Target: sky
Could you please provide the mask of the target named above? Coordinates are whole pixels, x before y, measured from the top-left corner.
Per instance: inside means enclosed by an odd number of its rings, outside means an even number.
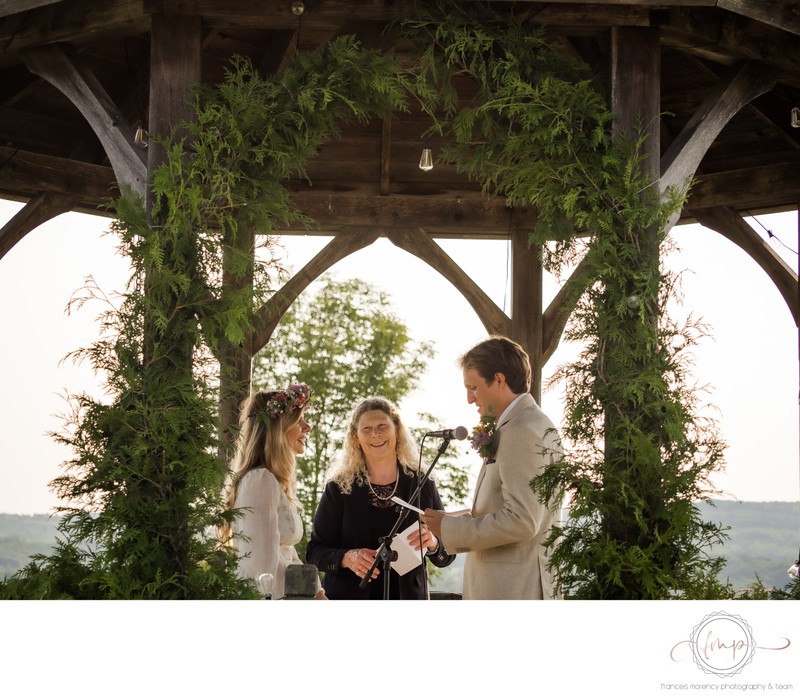
[[[88,366],[62,361],[68,353],[91,344],[97,334],[97,317],[103,309],[97,302],[65,313],[70,299],[90,275],[109,296],[122,289],[127,278],[127,263],[117,252],[105,218],[72,213],[55,218],[30,233],[0,260],[0,385],[0,513],[26,514],[49,513],[58,503],[48,486],[70,454],[47,434],[62,429],[68,406],[65,395],[86,391],[102,399],[101,383]],[[724,498],[746,501],[796,501],[800,499],[800,415],[798,409],[798,332],[786,304],[766,275],[745,252],[718,234],[697,225],[676,226],[671,233],[681,251],[669,254],[668,266],[683,273],[684,303],[673,312],[703,318],[711,333],[695,351],[694,377],[709,388],[707,395],[727,446],[725,471],[713,480]],[[457,357],[487,333],[466,301],[439,273],[382,238],[378,242],[338,263],[330,272],[341,278],[360,278],[390,294],[396,314],[409,326],[413,338],[433,342],[437,353],[415,394],[399,406],[409,423],[420,410],[440,418],[442,428],[471,427],[479,420],[475,408],[467,404]],[[509,251],[507,242],[439,240],[442,247],[500,307],[508,311]],[[797,271],[798,212],[759,217],[750,223],[760,235],[775,234],[777,252]],[[286,266],[297,270],[329,240],[315,235],[282,238]],[[557,424],[562,421],[561,385],[545,390],[541,406]],[[451,442],[465,468],[476,474],[479,460],[465,442]],[[557,365],[574,358],[576,348],[563,344],[545,368],[544,383]],[[22,204],[0,200],[0,227],[12,217]],[[556,294],[559,282],[548,277],[545,283],[546,303]]]

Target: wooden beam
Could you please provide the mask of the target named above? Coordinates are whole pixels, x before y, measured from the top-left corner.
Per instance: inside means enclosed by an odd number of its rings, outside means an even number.
[[[791,206],[793,209],[797,201],[798,187],[800,180],[800,162],[795,161],[722,173],[704,173],[699,176],[690,193],[686,208],[692,211],[702,209],[728,207],[738,211],[759,207],[761,201],[769,201],[772,207]]]
[[[288,281],[270,299],[256,314],[255,329],[248,348],[252,357],[266,345],[284,314],[299,295],[313,281],[339,261],[353,253],[373,243],[380,235],[379,230],[356,228],[342,229],[334,239]]]
[[[261,0],[238,0],[234,3],[227,0],[144,0],[142,4],[146,13],[177,16],[184,15],[202,16],[207,23],[231,23],[237,26],[293,29],[297,27],[298,17],[290,10],[291,2],[265,2]],[[382,0],[307,0],[302,22],[304,27],[328,26],[332,23],[342,24],[356,17],[361,21],[389,21],[392,17],[392,9]]]
[[[798,285],[798,275],[753,229],[740,215],[730,208],[714,208],[716,209],[692,210],[694,217],[701,225],[716,231],[742,248],[762,269],[773,282],[786,303],[796,325],[800,328],[800,291]],[[735,283],[736,279],[731,279],[731,283]]]
[[[694,175],[707,151],[724,127],[737,112],[754,98],[771,90],[777,78],[777,71],[769,67],[749,62],[741,65],[734,66],[707,97],[661,159],[661,178],[658,184],[663,195],[670,188],[685,189]]]
[[[91,127],[100,141],[110,161],[120,188],[129,187],[134,194],[144,197],[147,184],[147,178],[144,154],[134,143],[133,129],[121,113],[94,75],[73,56],[69,56],[61,46],[52,45],[26,51],[24,58],[28,68],[60,90],[79,110]]]
[[[419,258],[441,274],[462,294],[474,310],[489,334],[500,334],[511,337],[511,323],[508,317],[488,296],[422,229],[416,228],[389,231],[386,236],[392,243]]]
[[[364,225],[385,229],[419,228],[431,233],[469,233],[470,237],[507,237],[510,208],[506,206],[505,199],[477,194],[451,194],[441,191],[424,196],[394,194],[382,197],[374,188],[370,194],[365,190],[357,192],[293,191],[290,196],[301,211],[316,221],[319,232],[329,231],[334,232],[344,227]],[[533,209],[528,207],[513,208],[515,223],[522,227],[533,224]]]
[[[249,27],[271,27],[290,28],[296,24],[296,19],[289,10],[289,2],[265,3],[261,0],[240,0],[233,4],[226,0],[144,0],[144,12],[172,14],[200,14],[207,23],[228,23]],[[535,2],[531,1],[535,6],[531,13],[533,19],[542,23],[576,26],[608,26],[627,25],[646,26],[650,24],[650,11],[648,5],[663,7],[666,3],[649,0],[635,3],[617,2],[593,3],[587,8],[587,3],[571,2],[564,4]],[[393,17],[391,4],[382,0],[307,0],[302,26],[315,29],[337,23],[351,26],[358,22],[389,22]],[[704,4],[710,4],[714,0],[704,0]],[[521,6],[527,2],[517,2]]]
[[[62,193],[76,198],[84,208],[96,212],[102,203],[118,195],[118,189],[110,167],[75,161],[70,159],[40,154],[0,145],[0,191],[16,192],[29,190],[31,198],[39,192]]]
[[[0,229],[0,260],[27,234],[42,224],[59,215],[72,210],[77,201],[77,197],[49,192],[40,194],[32,199]]]

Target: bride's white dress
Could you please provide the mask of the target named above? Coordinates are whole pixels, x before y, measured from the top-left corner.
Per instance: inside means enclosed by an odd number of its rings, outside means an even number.
[[[239,576],[251,578],[257,582],[260,574],[271,573],[274,579],[272,599],[283,599],[286,567],[292,564],[302,564],[294,546],[302,539],[303,527],[299,513],[287,496],[273,474],[265,468],[261,467],[247,472],[239,482],[235,504],[235,508],[244,510],[234,523],[234,530],[247,538],[237,537],[236,545],[241,557],[238,564]]]

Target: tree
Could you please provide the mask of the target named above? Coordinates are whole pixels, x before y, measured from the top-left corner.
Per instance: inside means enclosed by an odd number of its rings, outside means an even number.
[[[254,386],[258,388],[278,387],[296,382],[305,382],[313,388],[314,394],[309,420],[314,426],[307,439],[307,452],[298,462],[298,496],[305,510],[307,534],[323,488],[324,473],[341,446],[348,416],[354,405],[362,398],[380,395],[398,404],[416,388],[434,351],[430,343],[412,341],[406,326],[394,314],[387,294],[358,279],[340,281],[326,275],[314,295],[300,297],[285,315],[265,349],[256,356],[254,363]],[[467,475],[455,467],[446,453],[439,460],[434,474],[444,500],[461,503],[465,495]],[[417,428],[404,414],[404,420],[419,439],[433,421],[432,415],[418,415]],[[429,463],[434,454],[430,447],[423,455],[424,463]]]

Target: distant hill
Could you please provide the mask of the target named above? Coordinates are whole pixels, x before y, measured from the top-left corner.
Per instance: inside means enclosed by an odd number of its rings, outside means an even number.
[[[699,508],[705,519],[730,527],[729,540],[711,552],[727,559],[722,581],[729,581],[737,589],[747,588],[758,577],[765,586],[782,589],[790,582],[785,570],[797,559],[800,543],[800,502],[738,502],[717,500],[712,505],[700,504]],[[33,515],[0,514],[0,578],[9,577],[27,564],[29,557],[36,553],[47,553],[54,545],[58,517],[43,514]],[[443,592],[461,592],[464,555],[459,555],[450,567],[438,570],[431,581],[431,590]]]
[[[757,575],[766,587],[784,588],[790,581],[786,571],[798,558],[800,547],[800,502],[739,502],[723,500],[714,500],[713,505],[701,504],[699,508],[705,520],[730,526],[729,537],[723,547],[712,550],[712,554],[726,558],[723,581],[729,581],[737,589],[745,588],[755,581]]]
[[[785,588],[790,581],[786,570],[797,560],[800,546],[800,502],[738,502],[723,500],[714,500],[713,505],[702,503],[697,505],[704,519],[730,528],[726,543],[711,550],[713,556],[726,558],[726,562],[721,581],[730,582],[735,589],[745,589],[758,578],[766,587]],[[463,572],[464,555],[458,555],[454,563],[440,571],[431,582],[431,590],[443,592],[460,592]]]
[[[55,543],[59,518],[45,514],[27,515],[0,514],[0,578],[5,578],[12,575],[18,570],[25,566],[32,555],[40,553],[47,554],[53,547]]]

